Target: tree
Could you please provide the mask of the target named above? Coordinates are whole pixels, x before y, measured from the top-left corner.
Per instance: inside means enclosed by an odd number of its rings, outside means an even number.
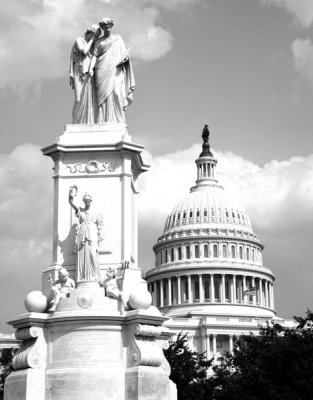
[[[206,393],[208,390],[207,386],[211,384],[207,379],[207,370],[212,364],[212,360],[207,360],[204,354],[193,351],[189,348],[187,334],[180,333],[175,340],[171,340],[168,348],[164,352],[167,359],[171,367],[171,373],[170,378],[177,386],[178,400],[201,400],[203,399],[208,400]]]
[[[4,395],[4,383],[6,378],[12,371],[12,360],[15,350],[13,349],[2,349],[0,359],[0,400],[2,400]]]
[[[213,367],[214,375],[210,379],[214,387],[213,394],[213,400],[313,400],[313,313],[308,310],[305,318],[294,317],[299,324],[296,329],[285,329],[278,324],[261,328],[259,336],[250,335],[239,340],[233,354],[227,354],[222,365]]]

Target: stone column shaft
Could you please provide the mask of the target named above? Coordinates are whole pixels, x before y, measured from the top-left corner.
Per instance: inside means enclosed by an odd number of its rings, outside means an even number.
[[[172,305],[172,285],[171,278],[168,278],[168,305]]]
[[[188,303],[192,303],[192,299],[191,284],[191,275],[188,275]]]
[[[244,295],[245,290],[247,289],[246,284],[246,276],[243,276],[243,295],[242,293],[243,299],[243,303],[245,303],[246,305],[247,301],[247,297],[248,296]]]
[[[177,300],[178,304],[181,304],[181,276],[178,276],[177,279]]]
[[[268,307],[269,307],[269,297],[268,286],[268,282],[269,281],[265,280],[265,306]]]
[[[221,302],[224,303],[225,303],[226,298],[225,287],[225,275],[223,274],[222,273],[221,289]]]
[[[256,278],[252,277],[252,287],[254,287],[255,289],[255,293],[256,291],[256,289],[255,279]],[[256,305],[256,295],[252,296],[253,301],[253,305]]]
[[[210,277],[210,292],[211,302],[214,303],[215,303],[215,295],[214,278],[214,274],[211,274]]]
[[[210,358],[211,354],[210,338],[210,334],[206,334],[206,355],[208,359]]]
[[[233,350],[233,336],[234,335],[230,334],[229,339],[229,349],[231,353]]]
[[[164,303],[164,292],[163,285],[163,281],[161,278],[160,283],[160,307],[163,307]]]
[[[204,294],[203,283],[202,274],[199,274],[199,297],[200,303],[204,302]]]
[[[232,302],[235,303],[236,303],[236,294],[237,290],[236,283],[236,275],[233,275],[233,283],[232,288],[233,298]]]
[[[216,344],[217,335],[215,334],[213,334],[213,355],[215,356],[217,352],[217,342]]]

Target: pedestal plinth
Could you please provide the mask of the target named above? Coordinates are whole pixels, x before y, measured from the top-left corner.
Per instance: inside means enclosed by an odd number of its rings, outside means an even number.
[[[162,344],[170,335],[168,329],[161,326],[165,319],[154,306],[145,311],[137,310],[126,312],[122,316],[118,313],[96,312],[92,308],[88,311],[57,312],[51,315],[39,313],[25,314],[10,322],[17,330],[16,336],[23,340],[23,344],[13,361],[14,372],[6,379],[4,400],[98,400],[106,398],[113,400],[133,400],[137,399],[166,400],[175,400],[172,394],[174,385],[169,379],[170,368],[163,354]]]

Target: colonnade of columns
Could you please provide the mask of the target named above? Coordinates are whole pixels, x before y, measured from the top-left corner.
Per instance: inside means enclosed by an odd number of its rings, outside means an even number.
[[[231,274],[188,274],[182,275],[174,276],[148,281],[148,289],[152,296],[154,305],[160,307],[184,304],[205,303],[214,303],[245,304],[256,305],[272,309],[274,309],[274,299],[273,282],[265,278],[250,276]],[[253,292],[245,294],[245,291],[254,288]]]
[[[234,343],[237,338],[237,335],[231,334],[223,334],[221,335],[213,333],[214,334],[206,334],[202,335],[202,346],[201,351],[206,353],[207,358],[214,356],[219,352],[221,353],[225,353],[225,351],[232,352],[234,348]]]

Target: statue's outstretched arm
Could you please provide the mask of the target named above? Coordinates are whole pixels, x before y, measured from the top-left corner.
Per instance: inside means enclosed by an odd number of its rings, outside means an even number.
[[[74,209],[76,213],[77,211],[78,213],[79,209],[74,203],[74,196],[76,196],[77,191],[77,187],[75,186],[71,186],[69,190],[69,203],[73,209]]]

